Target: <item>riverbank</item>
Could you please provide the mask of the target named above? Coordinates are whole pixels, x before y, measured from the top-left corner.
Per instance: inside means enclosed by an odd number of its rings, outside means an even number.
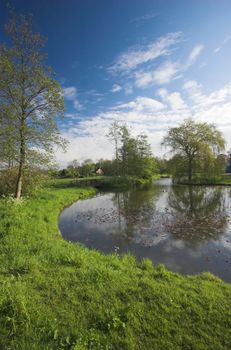
[[[139,263],[129,254],[120,259],[116,254],[107,256],[63,240],[58,231],[57,220],[61,209],[78,199],[88,197],[94,194],[95,190],[91,188],[78,188],[70,182],[57,180],[30,198],[16,204],[12,199],[1,199],[0,204],[0,269],[1,273],[0,280],[0,321],[1,327],[0,348],[16,350],[67,349],[77,350],[98,349],[156,349],[160,350],[181,349],[229,349],[231,340],[230,330],[231,324],[231,285],[225,283],[209,273],[196,276],[183,276],[167,271],[163,266],[155,267],[147,260]]]
[[[222,176],[211,179],[212,178],[206,179],[202,178],[198,178],[194,179],[190,182],[187,180],[183,180],[175,181],[175,183],[184,185],[203,186],[231,186],[231,175],[224,175],[226,176]]]
[[[68,187],[71,183],[71,185],[75,185],[81,187],[93,187],[99,189],[103,189],[107,190],[112,189],[119,189],[123,190],[136,187],[148,185],[149,184],[153,182],[151,181],[157,180],[161,178],[161,175],[157,174],[153,175],[151,179],[145,179],[134,176],[95,176],[83,178],[74,178],[70,179],[70,178],[59,179],[58,181],[63,184],[66,184]]]

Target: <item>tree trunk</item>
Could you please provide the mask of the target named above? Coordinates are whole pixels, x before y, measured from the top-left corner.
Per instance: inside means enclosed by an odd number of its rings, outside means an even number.
[[[15,195],[16,199],[20,199],[22,191],[23,177],[23,171],[25,160],[25,147],[24,128],[24,120],[21,121],[20,138],[20,159],[18,173],[16,184],[16,188]]]
[[[22,181],[23,167],[23,163],[20,162],[18,174],[17,178],[16,187],[16,191],[15,195],[16,199],[20,199],[22,190]]]

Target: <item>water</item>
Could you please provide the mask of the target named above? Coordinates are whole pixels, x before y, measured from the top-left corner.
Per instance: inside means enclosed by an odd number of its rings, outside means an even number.
[[[161,179],[147,189],[139,189],[123,192],[104,192],[91,199],[78,201],[61,213],[59,223],[60,230],[64,239],[74,242],[79,242],[90,248],[97,249],[105,253],[116,252],[120,254],[131,251],[138,259],[147,258],[152,260],[154,264],[163,263],[171,270],[185,274],[194,274],[205,271],[211,272],[227,281],[231,282],[231,187],[180,186],[172,185],[170,179]]]

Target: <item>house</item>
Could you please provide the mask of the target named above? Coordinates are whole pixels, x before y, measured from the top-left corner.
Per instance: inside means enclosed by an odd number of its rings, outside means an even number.
[[[104,173],[102,169],[100,168],[96,170],[96,174],[99,175],[104,175]]]

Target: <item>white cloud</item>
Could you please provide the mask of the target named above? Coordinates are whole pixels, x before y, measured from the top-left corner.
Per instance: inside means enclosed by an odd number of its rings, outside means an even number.
[[[224,39],[220,45],[221,46],[216,47],[213,51],[214,54],[216,54],[228,43],[231,39],[231,34],[229,35]]]
[[[201,103],[204,99],[204,95],[202,93],[202,86],[195,81],[193,80],[191,80],[184,83],[183,88],[186,91],[193,102],[199,104],[197,103]]]
[[[169,107],[173,110],[179,110],[188,109],[188,108],[187,104],[184,101],[180,93],[181,92],[176,92],[170,93],[165,89],[159,89],[158,94],[161,98],[163,102],[168,104]]]
[[[70,101],[73,101],[73,105],[75,109],[79,111],[84,109],[83,105],[81,104],[77,98],[77,91],[76,87],[72,86],[64,88],[63,87],[63,92],[64,98]]]
[[[179,91],[170,92],[165,89],[159,89],[157,93],[158,99],[141,96],[126,103],[120,104],[110,109],[100,113],[87,119],[78,119],[78,115],[71,116],[70,121],[70,126],[63,131],[63,135],[71,142],[67,154],[57,153],[57,161],[63,166],[72,160],[76,158],[81,161],[84,159],[89,158],[96,160],[102,157],[110,159],[113,155],[113,148],[111,143],[107,140],[106,135],[110,126],[113,121],[125,122],[134,129],[134,134],[138,134],[144,131],[148,136],[154,154],[159,155],[166,153],[165,149],[160,147],[160,143],[168,128],[176,125],[181,122],[186,118],[190,117],[210,123],[215,123],[224,134],[228,143],[228,148],[231,147],[230,139],[231,129],[231,83],[226,85],[219,89],[214,91],[207,95],[203,93],[202,86],[195,81],[188,81],[183,85],[182,93]],[[186,98],[189,94],[192,104],[186,103]]]
[[[68,100],[74,100],[76,97],[77,91],[76,87],[73,86],[69,87],[63,88],[64,99],[65,98]]]
[[[122,87],[118,84],[114,84],[112,87],[111,91],[114,92],[112,93],[118,92],[122,90]]]
[[[201,43],[200,45],[198,45],[194,47],[189,55],[186,65],[187,67],[190,66],[195,63],[195,62],[201,53],[204,47]]]
[[[153,73],[153,77],[154,81],[158,84],[162,84],[169,83],[174,76],[178,73],[179,69],[177,65],[177,64],[170,62],[166,62],[156,70]]]
[[[162,103],[152,98],[139,96],[135,100],[124,104],[120,104],[113,108],[115,110],[124,110],[129,109],[133,111],[134,112],[141,112],[152,113],[155,111],[159,110],[163,110],[165,107],[166,106]]]
[[[125,83],[124,90],[125,94],[128,95],[133,93],[133,88],[132,84],[127,83],[126,85]]]
[[[108,71],[113,74],[122,74],[126,75],[128,88],[124,89],[126,94],[129,94],[131,90],[131,86],[133,85],[139,88],[146,88],[154,84],[161,85],[167,84],[174,80],[182,77],[184,72],[190,68],[196,61],[205,47],[201,43],[194,46],[184,62],[170,60],[170,59],[164,62],[162,61],[157,68],[153,68],[153,62],[158,58],[162,58],[171,55],[176,48],[176,44],[184,40],[182,32],[176,32],[174,33],[170,33],[157,39],[157,40],[145,46],[137,46],[129,49],[118,56],[114,63],[109,67]],[[112,92],[120,91],[120,85],[116,84],[112,87]]]
[[[140,46],[133,48],[131,48],[127,51],[118,56],[115,62],[108,70],[112,73],[128,73],[132,70],[136,69],[140,65],[146,63],[151,62],[161,56],[169,55],[171,51],[171,47],[175,45],[178,42],[182,40],[182,32],[176,32],[174,33],[169,33],[165,36],[159,38],[155,41],[145,46]]]
[[[186,61],[186,63],[174,62],[168,61],[160,65],[157,69],[149,71],[145,70],[141,71],[135,73],[135,85],[140,88],[145,88],[151,85],[157,84],[158,85],[164,85],[170,83],[173,79],[177,79],[183,76],[183,72],[184,72],[194,63],[201,53],[203,49],[203,45],[198,45],[193,48]]]
[[[84,108],[82,104],[76,99],[73,101],[74,108],[79,111],[83,110]]]
[[[207,95],[203,94],[202,91],[202,86],[195,81],[188,81],[183,85],[183,89],[186,90],[189,96],[194,103],[195,104],[194,108],[198,108],[210,106],[215,105],[218,107],[219,104],[224,103],[222,104],[227,103],[230,101],[231,97],[231,83],[227,84],[222,88],[215,91]]]
[[[179,72],[179,68],[177,64],[175,63],[169,62],[165,62],[165,63],[155,70],[147,72],[137,72],[135,75],[135,85],[140,88],[145,88],[151,85],[152,85],[156,84],[161,85],[169,83],[172,79],[176,77],[176,76]]]

